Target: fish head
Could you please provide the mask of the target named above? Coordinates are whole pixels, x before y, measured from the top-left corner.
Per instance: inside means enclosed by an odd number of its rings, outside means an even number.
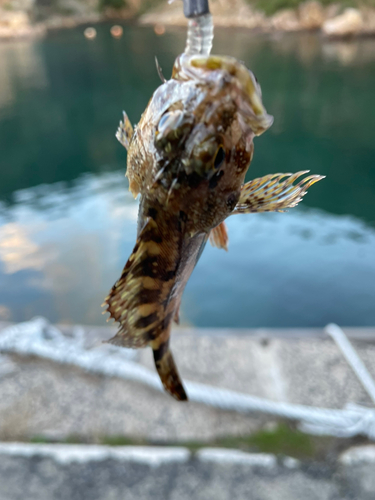
[[[143,117],[143,124],[153,123],[152,132],[147,136],[153,139],[152,147],[145,145],[144,150],[153,151],[154,163],[152,182],[156,179],[159,186],[163,187],[168,194],[168,200],[172,197],[181,204],[185,199],[190,209],[201,215],[203,222],[199,226],[207,230],[221,222],[233,210],[238,199],[243,182],[253,154],[253,137],[260,135],[272,125],[273,117],[268,114],[263,106],[260,86],[252,72],[242,63],[231,57],[211,55],[207,56],[182,54],[175,62],[171,79],[157,89]],[[203,217],[205,213],[211,213],[210,217]]]
[[[267,113],[262,102],[262,93],[261,88],[253,72],[246,67],[244,63],[232,57],[211,55],[205,56],[183,54],[176,59],[172,73],[172,78],[181,82],[186,81],[195,82],[205,96],[198,100],[197,104],[206,109],[202,117],[206,120],[221,118],[215,115],[215,110],[230,114],[235,119],[240,119],[245,134],[252,132],[255,135],[260,135],[272,125],[274,118]]]
[[[251,150],[253,137],[260,135],[272,125],[273,117],[268,114],[263,106],[261,88],[254,75],[245,65],[234,58],[223,56],[189,56],[182,54],[175,62],[171,78],[180,84],[182,99],[178,92],[174,92],[175,99],[171,96],[171,103],[161,116],[158,124],[156,141],[161,145],[166,139],[167,147],[181,152],[181,146],[184,146],[185,159],[197,160],[195,165],[188,166],[189,162],[185,161],[186,171],[190,172],[194,169],[201,174],[212,174],[217,167],[216,157],[222,158],[222,147],[229,151],[235,147],[248,152]]]

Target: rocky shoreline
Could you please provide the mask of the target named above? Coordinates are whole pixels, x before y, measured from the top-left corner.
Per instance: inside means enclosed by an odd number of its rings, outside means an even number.
[[[281,32],[293,32],[316,31],[329,38],[339,38],[375,35],[375,8],[363,7],[361,9],[345,8],[338,2],[324,7],[319,1],[311,0],[302,3],[295,9],[285,9],[277,11],[273,16],[267,16],[262,12],[256,10],[242,0],[234,0],[222,1],[217,0],[211,2],[211,10],[213,14],[215,26],[244,28],[268,33]],[[186,21],[177,1],[172,6],[148,13],[140,17],[140,24],[185,25]]]
[[[10,13],[6,12],[4,15],[0,10],[0,39],[37,38],[45,37],[49,30],[58,29],[73,28],[81,24],[96,23],[102,20],[102,18],[99,14],[95,14],[83,16],[53,16],[41,22],[32,23],[27,13],[20,11]]]
[[[375,8],[363,7],[359,9],[351,8],[344,8],[339,2],[324,7],[319,1],[309,0],[300,4],[297,8],[280,10],[271,16],[266,16],[263,12],[256,10],[243,0],[211,0],[211,10],[213,14],[215,26],[234,28],[243,28],[264,33],[319,32],[327,38],[351,38],[361,36],[375,36]],[[166,4],[152,11],[138,17],[141,1],[129,8],[120,10],[108,9],[100,12],[96,1],[76,0],[72,9],[65,13],[52,11],[44,15],[43,20],[36,20],[30,5],[34,5],[33,0],[19,0],[12,8],[6,7],[4,0],[0,0],[0,39],[6,39],[32,37],[44,37],[50,30],[57,29],[71,28],[83,24],[93,24],[106,20],[115,20],[136,19],[140,24],[158,26],[163,33],[165,26],[179,26],[186,25],[180,2],[176,1],[172,5]]]
[[[100,10],[100,4],[101,0],[65,0],[59,3],[58,0],[0,0],[0,39],[8,39],[38,37],[44,37],[50,30],[73,28],[85,24],[95,24],[109,19],[116,20],[126,20],[135,18],[139,9],[140,1],[136,0],[127,0],[129,7],[120,10],[111,8]],[[43,4],[51,4],[47,7]]]

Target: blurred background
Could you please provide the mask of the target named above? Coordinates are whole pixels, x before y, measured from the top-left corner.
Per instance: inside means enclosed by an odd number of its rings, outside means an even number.
[[[272,173],[307,170],[327,177],[310,189],[300,206],[285,213],[236,216],[228,219],[229,253],[207,246],[184,292],[180,321],[185,329],[173,342],[184,378],[283,402],[341,409],[348,401],[374,406],[334,346],[322,338],[324,325],[333,322],[345,327],[373,375],[375,356],[375,167],[375,10],[371,4],[317,2],[212,0],[216,26],[213,52],[238,57],[254,72],[262,88],[264,105],[275,120],[270,130],[255,141],[255,155],[246,180]],[[94,1],[0,0],[0,329],[39,316],[64,327],[62,332],[73,340],[81,335],[86,349],[98,348],[101,340],[110,337],[100,305],[120,273],[135,243],[138,202],[129,194],[126,172],[126,151],[114,137],[123,109],[135,125],[160,82],[155,65],[155,55],[168,79],[176,56],[185,49],[186,29],[180,0],[169,6],[164,2],[108,0]],[[256,462],[256,467],[267,468],[269,488],[247,470],[251,463],[232,455],[227,480],[214,465],[222,459],[202,457],[199,467],[192,459],[174,473],[191,485],[180,491],[169,484],[171,473],[168,468],[159,498],[227,498],[227,494],[249,499],[373,499],[375,488],[370,472],[352,472],[352,454],[334,463],[340,453],[352,445],[369,444],[367,439],[311,438],[278,418],[242,415],[193,403],[183,409],[168,397],[134,383],[84,373],[18,354],[0,357],[6,369],[0,372],[0,440],[9,441],[115,444],[183,444],[195,452],[202,444],[286,455],[320,465],[303,478],[297,462],[285,462],[278,471],[290,478],[277,482],[274,463]],[[29,466],[9,465],[0,444],[0,470],[13,470],[13,477],[28,480]],[[46,490],[29,493],[30,498],[72,498],[72,490]],[[0,491],[0,500],[23,498],[13,482]],[[92,498],[120,498],[124,491],[120,485],[113,495],[92,487]],[[129,358],[153,370],[150,352],[140,352]],[[153,487],[127,490],[127,498],[147,498]],[[209,475],[212,480],[209,490],[199,490]],[[66,469],[58,481],[73,482]],[[87,483],[83,489],[75,498],[88,498]],[[186,463],[176,451],[171,463]],[[234,478],[240,462],[244,476]],[[255,489],[248,489],[245,477],[250,477]],[[87,325],[78,336],[75,325]],[[375,462],[375,449],[369,464],[369,471]],[[141,467],[152,467],[145,457]],[[194,476],[196,470],[203,470],[201,478]],[[108,466],[108,478],[116,473]]]
[[[54,32],[42,40],[9,40],[0,44],[0,319],[19,322],[39,314],[60,323],[104,324],[100,306],[133,249],[136,231],[137,203],[130,195],[125,175],[126,151],[113,137],[123,109],[136,124],[159,80],[153,60],[156,54],[165,73],[169,76],[175,56],[184,49],[185,29],[172,28],[159,37],[152,27],[126,25],[120,40],[110,36],[110,25],[100,24],[94,41],[84,38],[82,27]],[[375,324],[375,217],[373,204],[375,185],[375,145],[373,134],[375,127],[375,40],[323,41],[316,35],[302,34],[280,38],[216,29],[214,51],[235,56],[251,67],[261,84],[266,110],[276,118],[273,127],[262,137],[255,139],[255,156],[246,180],[270,173],[306,170],[328,177],[312,188],[300,206],[289,213],[239,216],[228,219],[230,244],[228,253],[207,247],[187,286],[182,304],[182,322],[189,325],[222,327],[321,327],[331,320],[345,326],[370,326]]]

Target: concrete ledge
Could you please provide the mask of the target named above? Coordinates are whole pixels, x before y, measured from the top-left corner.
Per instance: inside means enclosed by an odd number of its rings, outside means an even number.
[[[0,500],[71,500],[109,500],[121,498],[128,500],[226,500],[230,498],[253,500],[372,500],[375,496],[375,486],[372,480],[374,466],[368,467],[368,459],[373,460],[373,447],[354,448],[344,453],[346,457],[355,456],[354,462],[341,457],[341,463],[302,463],[289,457],[278,459],[275,455],[246,453],[238,450],[204,448],[193,454],[186,448],[126,447],[115,447],[87,445],[50,445],[15,443],[0,443]],[[362,467],[362,461],[357,459],[361,454],[366,457],[366,462]]]
[[[153,467],[171,463],[182,463],[188,461],[191,457],[189,450],[181,447],[151,447],[133,446],[115,447],[95,445],[36,444],[20,443],[0,443],[0,456],[31,458],[38,457],[45,458],[49,458],[60,464],[68,464],[76,462],[84,463],[105,461],[111,459],[121,462],[130,462],[148,465]]]
[[[192,401],[182,405],[165,394],[154,389],[161,385],[156,373],[151,349],[127,350],[103,345],[101,341],[113,333],[110,328],[78,327],[65,327],[62,335],[52,329],[38,336],[20,335],[19,344],[25,351],[4,347],[0,370],[0,440],[28,440],[36,436],[52,441],[70,442],[72,436],[80,436],[73,442],[110,443],[100,438],[119,436],[129,438],[128,442],[179,443],[190,441],[210,442],[222,437],[251,435],[264,427],[266,422],[272,424],[278,418],[256,412],[247,414],[230,412]],[[269,330],[258,330],[260,338],[230,330],[208,330],[181,329],[172,337],[172,349],[183,380],[243,393],[281,403],[299,404],[324,408],[342,409],[348,402],[371,406],[370,399],[333,341],[310,337],[292,338],[267,338],[260,335]],[[375,344],[356,341],[357,352],[375,379]],[[42,357],[30,356],[33,352],[40,353]],[[73,364],[79,356],[79,368]],[[32,345],[40,346],[36,351],[31,350]],[[46,350],[50,359],[43,359]],[[141,384],[142,379],[150,384]]]
[[[277,460],[275,456],[276,455],[260,453],[247,453],[239,450],[235,450],[215,448],[205,448],[198,451],[196,455],[197,459],[203,462],[214,464],[228,464],[237,465],[239,464],[251,467],[258,467],[267,469],[271,469],[277,467]]]
[[[340,460],[341,464],[346,466],[369,465],[374,465],[374,474],[375,472],[375,445],[368,445],[366,446],[360,446],[351,448],[345,452],[341,455]]]

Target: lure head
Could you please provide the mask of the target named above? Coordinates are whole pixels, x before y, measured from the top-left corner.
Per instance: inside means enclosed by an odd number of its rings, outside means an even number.
[[[253,74],[242,63],[230,57],[192,55],[183,54],[176,59],[172,74],[172,79],[160,86],[154,94],[137,130],[139,138],[143,135],[143,149],[149,151],[152,158],[152,174],[145,176],[145,192],[158,192],[159,200],[163,199],[163,189],[166,194],[163,203],[167,200],[182,205],[188,203],[187,209],[200,215],[199,230],[207,230],[221,222],[233,209],[237,202],[242,184],[253,154],[253,137],[261,134],[271,126],[273,119],[266,111],[262,103],[261,90]]]

